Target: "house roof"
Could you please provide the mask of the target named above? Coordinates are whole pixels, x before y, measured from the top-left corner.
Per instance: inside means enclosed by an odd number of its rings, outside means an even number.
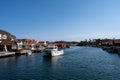
[[[0,29],[0,34],[5,35],[3,34],[8,35],[6,36],[10,39],[16,39],[16,36],[15,36],[8,32]]]

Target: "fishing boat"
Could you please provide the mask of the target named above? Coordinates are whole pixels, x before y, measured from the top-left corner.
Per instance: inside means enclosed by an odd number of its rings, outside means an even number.
[[[63,50],[59,50],[57,46],[49,46],[51,47],[47,47],[43,52],[43,56],[45,57],[49,57],[58,56],[64,54],[64,51]]]

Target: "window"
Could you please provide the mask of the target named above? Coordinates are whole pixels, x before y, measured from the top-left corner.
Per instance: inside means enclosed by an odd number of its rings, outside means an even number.
[[[2,38],[3,39],[7,39],[7,35],[3,35]]]
[[[2,34],[0,34],[0,39],[2,39]]]

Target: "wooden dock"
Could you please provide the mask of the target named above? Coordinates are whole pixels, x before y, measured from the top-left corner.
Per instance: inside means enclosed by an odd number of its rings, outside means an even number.
[[[15,52],[0,52],[0,57],[7,57],[15,55]]]

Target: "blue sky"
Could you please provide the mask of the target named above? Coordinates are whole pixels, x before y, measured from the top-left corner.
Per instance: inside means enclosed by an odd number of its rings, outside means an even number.
[[[51,41],[58,40],[77,41],[92,38],[90,39],[97,38],[120,38],[120,0],[0,0],[0,29],[6,30],[7,31],[15,35],[16,35],[17,38],[33,38],[39,40],[47,40]]]

